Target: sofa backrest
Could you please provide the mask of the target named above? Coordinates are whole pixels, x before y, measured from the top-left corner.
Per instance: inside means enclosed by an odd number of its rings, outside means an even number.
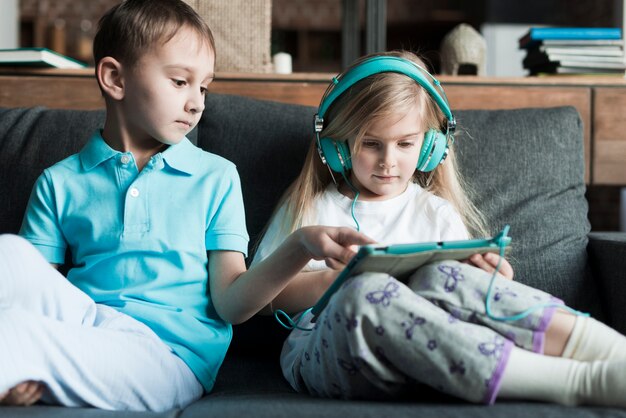
[[[0,109],[0,201],[0,233],[18,233],[26,205],[35,181],[44,169],[72,154],[78,152],[94,130],[103,125],[105,111],[80,111],[58,110],[37,107],[29,109]]]
[[[516,280],[547,290],[572,305],[598,314],[596,292],[585,272],[587,263],[586,247],[589,228],[585,195],[582,126],[575,108],[560,108],[483,111],[459,111],[455,113],[460,126],[456,141],[460,167],[476,191],[477,203],[487,216],[494,232],[508,222],[513,242],[512,263],[516,271]],[[237,165],[242,181],[248,229],[253,243],[259,235],[281,195],[300,170],[312,133],[314,108],[216,94],[207,96],[206,109],[198,126],[197,144],[207,150],[223,156]],[[0,109],[0,232],[17,232],[33,182],[44,168],[77,151],[103,120],[103,111],[76,111],[36,109]]]

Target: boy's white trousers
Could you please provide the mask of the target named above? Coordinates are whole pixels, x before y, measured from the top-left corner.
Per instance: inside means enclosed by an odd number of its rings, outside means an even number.
[[[113,410],[146,410],[161,411],[185,406],[202,396],[203,388],[186,364],[144,324],[107,306],[98,304],[74,286],[48,263],[35,247],[21,237],[10,235],[0,235],[0,394],[25,380],[39,381],[45,385],[44,402],[69,406],[89,406]]]

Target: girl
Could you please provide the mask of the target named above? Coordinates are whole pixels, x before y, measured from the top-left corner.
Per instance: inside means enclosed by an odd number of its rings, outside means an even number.
[[[306,311],[284,344],[281,359],[282,372],[295,390],[319,396],[345,398],[388,398],[407,393],[417,382],[472,402],[493,403],[497,399],[523,399],[555,402],[567,405],[580,404],[626,406],[626,353],[626,338],[601,323],[577,313],[544,292],[507,279],[514,277],[511,265],[505,260],[494,254],[473,256],[465,263],[450,261],[427,265],[417,270],[404,284],[385,274],[367,273],[350,279],[332,298],[315,323]],[[455,122],[439,82],[426,71],[421,60],[409,52],[394,52],[362,58],[332,82],[321,102],[316,119],[316,134],[299,177],[289,188],[268,227],[254,259],[253,265],[268,257],[292,231],[307,225],[352,226],[379,242],[398,243],[468,239],[487,235],[484,219],[472,203],[456,167],[452,138]],[[310,262],[267,307],[297,313],[315,304],[343,266],[335,261]],[[485,310],[491,280],[502,291],[494,293],[490,311]]]

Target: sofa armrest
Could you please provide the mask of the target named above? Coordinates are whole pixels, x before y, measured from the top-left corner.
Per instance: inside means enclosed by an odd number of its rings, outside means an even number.
[[[607,323],[622,333],[626,335],[626,232],[607,232],[597,233],[589,233],[589,241],[587,249],[589,258],[589,264],[601,298],[602,309]]]

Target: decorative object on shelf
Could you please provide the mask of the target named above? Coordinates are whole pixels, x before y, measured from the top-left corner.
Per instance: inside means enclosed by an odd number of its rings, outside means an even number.
[[[221,72],[234,72],[267,73],[272,72],[271,52],[271,0],[183,0],[191,6],[203,17],[210,27],[214,36],[217,50],[216,71]]]
[[[277,52],[273,57],[274,72],[277,74],[292,74],[292,58],[290,54],[283,52]]]
[[[485,75],[486,51],[486,43],[484,37],[470,25],[463,23],[458,25],[453,29],[443,38],[440,49],[441,55],[441,74],[452,75]]]

